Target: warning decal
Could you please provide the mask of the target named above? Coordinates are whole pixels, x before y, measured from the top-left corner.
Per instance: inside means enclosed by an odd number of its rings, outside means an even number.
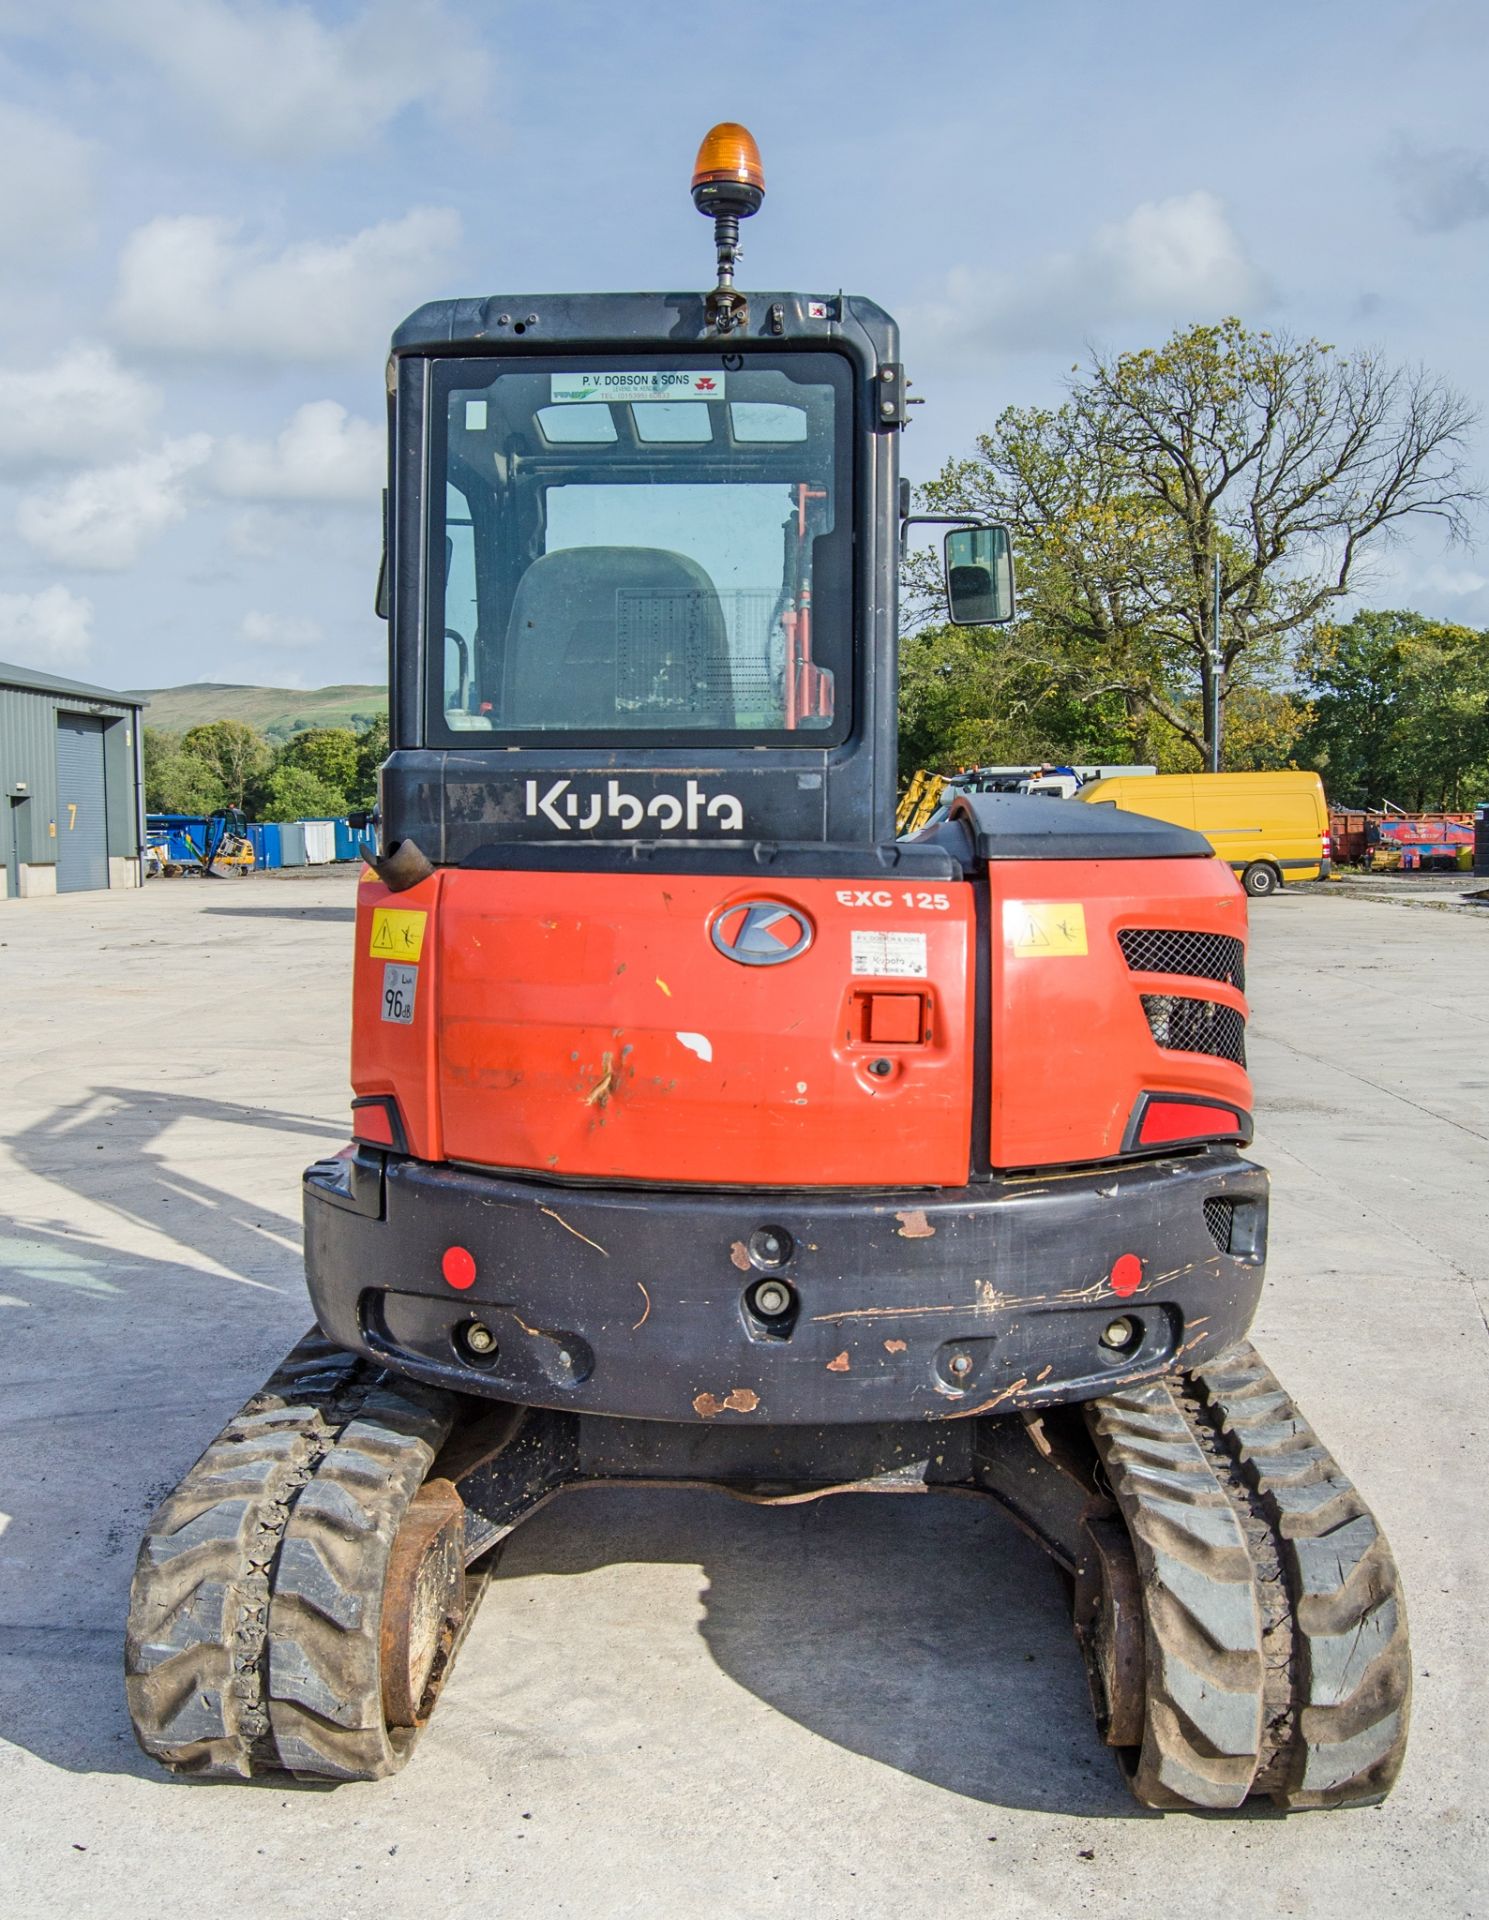
[[[1061,903],[1006,901],[1003,906],[1003,937],[1016,957],[1040,958],[1087,955],[1088,949],[1084,909],[1080,903]]]
[[[416,962],[420,957],[427,915],[423,910],[403,910],[378,907],[373,910],[369,953],[376,959]]]
[[[927,939],[924,933],[854,929],[851,933],[851,970],[853,975],[904,978],[927,978]]]

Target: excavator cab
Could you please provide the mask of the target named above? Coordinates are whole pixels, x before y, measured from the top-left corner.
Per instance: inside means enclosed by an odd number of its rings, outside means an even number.
[[[895,836],[897,578],[910,513],[897,470],[908,392],[894,321],[858,296],[738,290],[738,232],[765,190],[749,135],[725,125],[703,143],[693,197],[714,224],[718,283],[706,293],[495,296],[426,305],[397,330],[388,367],[390,462],[386,562],[392,751],[382,773],[380,843],[357,890],[350,1145],[305,1174],[306,1268],[318,1326],[164,1504],[141,1547],[128,1647],[130,1702],[146,1750],[179,1771],[367,1779],[395,1770],[429,1717],[500,1541],[543,1501],[574,1483],[697,1484],[756,1500],[946,1488],[998,1501],[1069,1573],[1098,1723],[1144,1805],[1228,1808],[1259,1794],[1291,1808],[1380,1798],[1401,1760],[1407,1688],[1404,1618],[1388,1549],[1363,1504],[1246,1341],[1266,1260],[1266,1175],[1248,1160],[1244,896],[1202,838],[1157,821],[1044,796],[959,792],[937,826]],[[956,520],[944,536],[950,617],[984,627],[1013,613],[1010,548],[1003,528]]]

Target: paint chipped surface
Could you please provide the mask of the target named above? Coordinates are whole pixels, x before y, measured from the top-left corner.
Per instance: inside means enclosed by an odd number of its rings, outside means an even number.
[[[583,1242],[605,1257],[609,1257],[608,1250],[572,1225],[553,1209],[545,1205],[540,1205],[538,1211],[552,1219],[567,1232]]]
[[[929,1222],[924,1208],[897,1212],[896,1218],[901,1223],[897,1230],[900,1237],[915,1239],[933,1237],[936,1229]]]
[[[960,1409],[944,1417],[955,1419],[966,1418],[984,1414],[1026,1389],[1029,1385],[1028,1377],[1021,1377],[991,1398],[973,1407]]]
[[[721,1399],[708,1392],[699,1393],[692,1402],[695,1411],[700,1418],[710,1419],[725,1411],[744,1413],[754,1412],[759,1406],[759,1396],[752,1390],[744,1388],[735,1388]]]
[[[602,1055],[602,1072],[596,1083],[586,1096],[583,1104],[587,1107],[599,1106],[603,1107],[615,1088],[614,1056],[608,1051]]]
[[[893,1353],[902,1353],[907,1351],[907,1342],[902,1339],[886,1339],[883,1343],[886,1352]]]
[[[678,1031],[675,1036],[679,1043],[705,1062],[713,1062],[713,1048],[710,1039],[701,1033]]]
[[[662,991],[664,995],[670,998],[672,995],[672,991],[669,985],[658,976],[654,978],[656,986]]]
[[[741,1240],[737,1240],[731,1244],[730,1253],[730,1261],[739,1271],[749,1272],[751,1265],[746,1244]]]
[[[833,1359],[827,1363],[827,1370],[837,1373],[844,1373],[850,1370],[850,1360],[848,1350],[843,1350]]]

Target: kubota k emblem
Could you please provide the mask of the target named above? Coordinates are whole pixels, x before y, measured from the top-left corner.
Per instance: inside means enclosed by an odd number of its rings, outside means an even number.
[[[751,901],[727,907],[715,917],[710,930],[713,944],[725,957],[747,966],[767,966],[787,962],[805,952],[812,944],[813,930],[806,918],[794,910],[772,901]]]

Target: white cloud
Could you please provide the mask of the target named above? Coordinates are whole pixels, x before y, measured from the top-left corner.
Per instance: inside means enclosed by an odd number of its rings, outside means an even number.
[[[0,467],[93,461],[136,445],[146,434],[160,405],[160,393],[140,377],[121,366],[109,349],[81,344],[62,352],[49,365],[29,370],[0,370]]]
[[[0,657],[10,663],[53,671],[77,665],[87,655],[91,643],[92,603],[56,584],[35,594],[0,594]]]
[[[262,501],[320,501],[362,504],[376,500],[386,462],[386,437],[384,428],[352,415],[335,401],[323,400],[302,405],[273,443],[231,436],[219,446],[211,475],[218,490],[229,497]]]
[[[472,114],[483,101],[488,85],[488,59],[461,18],[438,0],[378,0],[339,23],[328,22],[306,5],[271,4],[268,0],[130,0],[93,0],[86,10],[95,28],[132,48],[172,84],[192,111],[224,139],[252,153],[281,160],[365,148],[403,111],[418,106],[437,109],[442,126]]]
[[[57,563],[94,571],[119,571],[134,565],[144,545],[184,515],[187,505],[186,478],[207,460],[212,446],[208,435],[195,434],[165,442],[157,451],[115,465],[89,470],[62,484],[24,496],[16,518],[17,529],[27,544]]]
[[[296,243],[276,253],[261,243],[242,239],[237,223],[212,216],[162,216],[131,234],[122,250],[113,319],[125,339],[141,350],[206,358],[307,362],[355,358],[377,348],[408,307],[431,296],[461,235],[460,217],[449,209],[420,208],[342,239]]]
[[[324,632],[315,620],[306,616],[249,611],[244,617],[240,629],[243,643],[249,647],[266,649],[276,652],[306,652],[324,645]]]
[[[91,236],[94,199],[93,156],[90,144],[60,124],[12,103],[0,102],[0,180],[6,183],[0,198],[0,248],[10,260],[20,253],[49,256],[85,243]]]
[[[1265,281],[1247,256],[1221,201],[1207,190],[1138,205],[1125,219],[1100,226],[1079,249],[1049,253],[1019,275],[991,275],[960,268],[949,277],[943,297],[921,313],[922,323],[946,340],[1018,351],[1070,348],[1095,328],[1137,321],[1166,324],[1215,319],[1265,298]]]

